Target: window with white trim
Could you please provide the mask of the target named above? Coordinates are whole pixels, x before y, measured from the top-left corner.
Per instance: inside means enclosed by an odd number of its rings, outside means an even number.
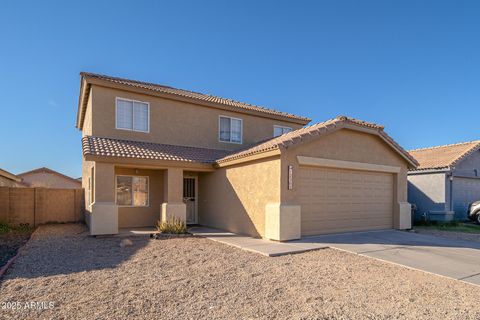
[[[120,206],[136,206],[141,207],[149,205],[149,185],[148,177],[142,176],[131,176],[118,175],[116,178],[116,204]]]
[[[121,98],[116,98],[116,128],[119,129],[135,131],[144,132],[149,132],[149,104],[145,102],[138,101]]]
[[[219,141],[223,142],[238,143],[242,143],[242,130],[243,132],[242,125],[243,127],[242,119],[235,118],[223,116],[219,116]]]
[[[273,132],[274,137],[276,137],[292,131],[292,128],[283,126],[274,125],[274,134]]]

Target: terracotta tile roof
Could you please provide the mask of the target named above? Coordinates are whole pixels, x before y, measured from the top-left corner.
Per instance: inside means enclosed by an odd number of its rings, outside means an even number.
[[[200,102],[207,102],[217,104],[237,112],[242,110],[264,114],[279,117],[285,120],[299,123],[304,125],[311,121],[311,119],[304,117],[263,107],[216,96],[205,94],[195,92],[152,83],[133,80],[85,72],[80,72],[82,77],[99,79],[105,81],[137,88],[141,88],[174,96],[182,97],[194,99]],[[81,118],[83,122],[84,112],[86,111],[82,111]]]
[[[344,116],[338,116],[337,118],[302,128],[265,141],[251,146],[217,160],[217,163],[221,163],[230,161],[256,154],[280,148],[286,148],[289,146],[307,141],[312,138],[322,135],[341,128],[348,124],[369,128],[377,130],[378,134],[382,137],[389,143],[415,167],[417,164],[416,160],[405,150],[383,131],[384,127],[380,125]]]
[[[417,170],[435,169],[441,169],[455,166],[458,163],[466,157],[476,151],[480,149],[480,140],[478,141],[474,141],[427,148],[417,149],[409,151],[410,153],[419,163]]]
[[[86,136],[82,138],[82,145],[83,155],[103,156],[129,158],[156,160],[166,160],[205,163],[212,163],[217,159],[223,157],[229,153],[229,151],[212,149],[161,144],[154,143],[95,137],[93,136]]]

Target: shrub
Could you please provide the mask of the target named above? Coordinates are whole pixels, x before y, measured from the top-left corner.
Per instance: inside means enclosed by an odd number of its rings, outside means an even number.
[[[0,222],[0,234],[9,232],[11,230],[10,226],[6,223],[4,222]]]
[[[160,219],[157,223],[157,228],[161,233],[176,234],[183,234],[187,233],[186,223],[180,219],[176,218],[177,217],[173,217],[171,218],[170,218],[165,221],[160,221]]]
[[[27,223],[20,224],[17,226],[13,226],[3,221],[0,221],[0,234],[8,233],[11,232],[15,232],[26,233],[30,232],[35,228],[33,228]]]

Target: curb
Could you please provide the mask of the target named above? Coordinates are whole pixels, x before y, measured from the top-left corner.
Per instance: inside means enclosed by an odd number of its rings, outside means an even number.
[[[4,275],[12,264],[13,264],[20,254],[22,252],[32,239],[35,233],[38,229],[38,226],[31,234],[30,236],[23,246],[20,247],[17,251],[16,255],[8,260],[6,264],[0,269],[0,279],[1,281]]]

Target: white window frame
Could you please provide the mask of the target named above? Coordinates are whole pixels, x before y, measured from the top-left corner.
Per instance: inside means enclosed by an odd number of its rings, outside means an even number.
[[[219,115],[218,122],[218,141],[222,143],[242,144],[243,142],[243,119],[224,115]],[[227,118],[231,120],[239,120],[240,122],[240,142],[232,141],[231,134],[231,124],[230,127],[230,141],[227,141],[221,140],[221,118]]]
[[[277,128],[281,128],[282,130],[283,133],[283,129],[290,129],[289,133],[290,132],[293,131],[293,128],[285,126],[278,125],[274,125],[273,128],[273,137],[277,137],[279,136],[275,136],[275,129]],[[285,134],[284,132],[282,135]]]
[[[150,206],[150,185],[149,176],[134,175],[118,174],[120,175],[115,175],[115,205],[118,207],[141,208],[151,207]],[[133,205],[133,198],[132,199],[132,205],[118,205],[117,198],[117,181],[118,181],[117,177],[136,177],[147,178],[147,203],[145,206]],[[132,192],[132,197],[133,197],[133,193]]]
[[[118,130],[132,131],[136,132],[149,133],[150,131],[150,104],[149,102],[131,99],[119,97],[116,97],[115,102],[115,128]],[[132,102],[132,129],[123,128],[119,128],[117,124],[117,107],[118,103],[116,103],[120,100],[126,101],[128,102]],[[147,129],[146,131],[140,130],[135,130],[134,128],[135,118],[134,120],[135,115],[134,110],[134,102],[146,104],[147,106]]]

